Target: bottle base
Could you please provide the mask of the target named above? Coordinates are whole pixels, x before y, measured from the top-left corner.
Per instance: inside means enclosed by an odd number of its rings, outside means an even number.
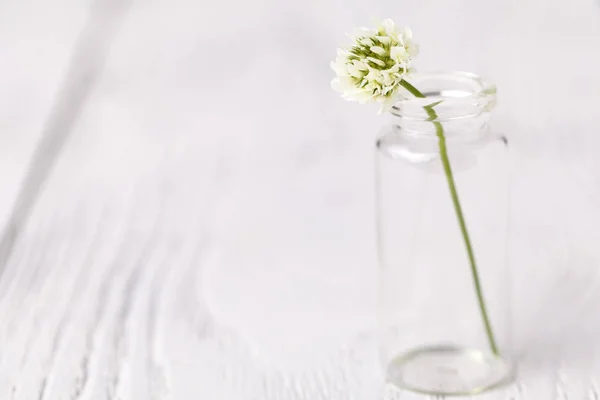
[[[453,346],[429,346],[416,349],[400,355],[391,360],[387,367],[387,382],[399,389],[404,389],[424,394],[443,396],[473,395],[502,386],[511,382],[514,377],[514,368],[512,363],[502,358],[476,350]]]

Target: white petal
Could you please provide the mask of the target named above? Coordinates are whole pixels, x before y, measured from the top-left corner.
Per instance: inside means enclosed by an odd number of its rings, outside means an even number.
[[[410,27],[405,27],[403,31],[402,36],[403,40],[407,41],[411,41],[412,39],[412,31]]]
[[[397,63],[398,64],[395,64],[386,70],[384,70],[384,72],[390,74],[394,74],[401,70],[401,65]]]
[[[406,70],[403,69],[401,72],[398,72],[394,74],[396,81],[400,81],[404,76],[406,74]]]
[[[418,44],[414,43],[410,43],[412,44],[407,49],[411,57],[417,56],[419,52],[419,48]]]
[[[373,46],[374,43],[373,43],[372,39],[366,37],[362,39],[359,42],[364,45],[368,47]]]
[[[382,66],[382,67],[385,66],[385,62],[384,62],[373,57],[367,57],[367,61],[368,60],[372,62],[377,65]]]
[[[396,80],[392,80],[394,81],[384,89],[383,94],[386,95],[390,92],[391,92],[395,91],[398,87],[399,83],[400,82]]]
[[[355,67],[357,66],[352,65],[348,65],[347,68],[349,75],[356,78],[362,78],[367,72],[368,71]]]
[[[351,90],[355,89],[354,81],[352,78],[346,77],[337,77],[332,80],[331,85],[334,90],[343,93],[345,93]]]
[[[370,49],[373,52],[381,56],[385,55],[386,53],[386,52],[382,47],[378,46],[371,46]]]
[[[385,19],[380,23],[379,28],[379,32],[381,33],[385,32],[387,35],[394,33],[396,29],[394,21],[390,19]]]
[[[355,85],[356,80],[354,78],[347,76],[349,77],[340,77],[340,82],[342,86],[348,90],[356,88],[356,83]]]
[[[383,76],[381,71],[374,69],[370,69],[368,73],[365,78],[370,82],[378,82],[383,80]]]
[[[362,92],[356,94],[354,97],[357,101],[364,104],[364,103],[375,100],[374,99],[374,95],[373,97],[372,93],[366,91],[362,91]]]
[[[354,60],[352,63],[352,65],[356,68],[364,71],[368,71],[369,69],[368,65],[364,62],[359,60]]]
[[[387,74],[385,74],[382,82],[384,86],[388,87],[393,86],[396,80],[394,76]]]
[[[386,36],[375,36],[375,38],[379,40],[381,43],[386,44],[390,44],[392,40],[390,37]]]
[[[409,55],[405,48],[400,46],[395,46],[390,49],[390,57],[395,60],[397,61],[401,61],[409,59]]]
[[[338,75],[342,75],[343,73],[343,68],[338,64],[340,63],[332,62],[330,64],[331,69]]]

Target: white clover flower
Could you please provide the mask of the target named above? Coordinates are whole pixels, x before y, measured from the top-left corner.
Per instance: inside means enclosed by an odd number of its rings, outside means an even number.
[[[379,24],[376,29],[359,28],[355,33],[353,38],[354,44],[348,49],[338,49],[337,60],[330,65],[337,75],[332,82],[332,87],[337,91],[341,92],[343,98],[361,103],[374,102],[383,103],[380,112],[387,111],[395,103],[401,80],[409,72],[412,59],[418,52],[418,47],[412,40],[412,33],[409,27],[400,32],[392,20],[386,19]]]

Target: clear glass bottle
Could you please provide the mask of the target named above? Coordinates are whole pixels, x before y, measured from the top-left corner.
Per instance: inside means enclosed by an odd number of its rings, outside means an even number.
[[[437,395],[464,395],[478,393],[509,382],[515,373],[510,354],[510,285],[507,260],[509,193],[508,140],[489,128],[489,121],[496,99],[496,88],[475,75],[464,73],[438,73],[433,74],[416,74],[408,79],[426,98],[416,98],[407,92],[391,111],[395,121],[380,134],[377,141],[377,179],[379,252],[381,276],[380,333],[380,356],[388,382],[393,387]],[[434,121],[443,127],[442,141]],[[434,118],[427,110],[428,105],[435,110]],[[451,192],[451,185],[457,190],[454,197]],[[447,156],[445,166],[442,145]],[[467,244],[472,248],[471,261]],[[460,215],[465,223],[462,231]]]

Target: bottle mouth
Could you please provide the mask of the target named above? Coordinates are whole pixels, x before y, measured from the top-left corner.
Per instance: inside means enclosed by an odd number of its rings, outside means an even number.
[[[465,72],[435,72],[431,73],[417,73],[411,74],[405,79],[425,95],[425,98],[417,98],[402,87],[397,103],[390,110],[391,114],[406,120],[423,121],[432,121],[424,107],[433,104],[438,118],[435,120],[440,122],[475,117],[481,114],[490,112],[496,104],[496,86],[471,73]]]

